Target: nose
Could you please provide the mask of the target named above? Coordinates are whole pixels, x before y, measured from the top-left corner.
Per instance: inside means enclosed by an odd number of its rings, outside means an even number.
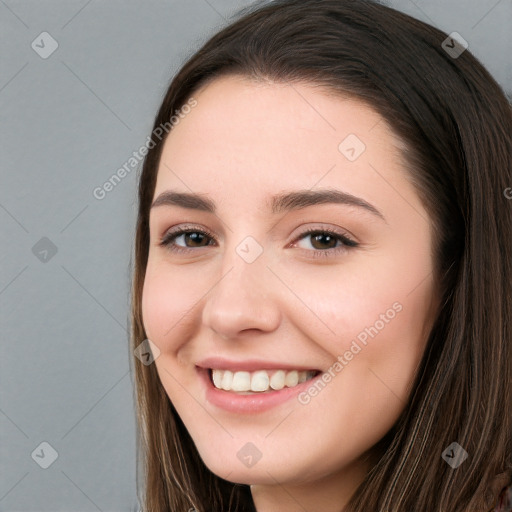
[[[267,262],[264,251],[255,261],[248,263],[233,250],[230,257],[224,258],[222,273],[207,295],[202,314],[202,323],[215,332],[219,336],[226,339],[231,339],[239,337],[253,330],[264,332],[271,332],[279,326],[281,319],[281,314],[278,304],[276,289],[276,281],[272,273],[266,266]]]

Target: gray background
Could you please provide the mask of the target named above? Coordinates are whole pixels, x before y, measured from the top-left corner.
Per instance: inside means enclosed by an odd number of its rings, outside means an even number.
[[[0,202],[0,309],[2,352],[0,361],[0,511],[137,511],[135,488],[135,424],[128,347],[129,264],[131,255],[136,204],[136,168],[100,201],[93,196],[93,190],[110,178],[144,143],[169,80],[185,58],[236,10],[252,3],[231,0],[29,1],[0,0],[1,59],[0,63],[1,175]],[[483,62],[507,91],[512,90],[512,31],[512,0],[398,0],[387,3],[448,32],[457,31],[468,41],[470,50]],[[58,49],[44,60],[30,45],[45,30],[58,42]],[[59,456],[46,470],[37,463],[51,462],[51,451],[40,443],[47,441]]]

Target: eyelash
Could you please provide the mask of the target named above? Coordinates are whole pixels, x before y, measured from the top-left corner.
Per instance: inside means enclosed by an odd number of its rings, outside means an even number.
[[[337,255],[341,252],[345,252],[360,245],[350,238],[335,231],[327,229],[311,228],[303,232],[293,243],[294,244],[312,234],[326,234],[335,238],[344,244],[338,247],[321,250],[317,249],[311,250],[305,249],[313,258],[326,257],[330,257]],[[197,233],[207,236],[210,240],[214,239],[214,235],[210,232],[204,229],[188,228],[182,228],[175,231],[166,233],[162,238],[159,245],[166,248],[175,253],[188,253],[196,248],[185,248],[180,246],[176,246],[173,242],[176,238],[184,234]]]

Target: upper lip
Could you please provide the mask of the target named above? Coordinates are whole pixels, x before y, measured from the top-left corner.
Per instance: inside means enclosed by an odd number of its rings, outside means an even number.
[[[220,357],[209,357],[196,363],[196,366],[206,369],[213,369],[237,371],[246,371],[250,372],[258,370],[270,369],[297,370],[311,370],[318,371],[317,369],[310,366],[306,366],[299,364],[292,364],[283,362],[263,360],[261,359],[246,359],[242,361],[237,361]]]

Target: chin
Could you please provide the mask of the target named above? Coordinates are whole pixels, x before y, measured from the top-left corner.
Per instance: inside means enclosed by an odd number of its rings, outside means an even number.
[[[227,456],[227,450],[220,456],[214,453],[204,454],[200,453],[201,458],[209,470],[216,475],[221,478],[234,483],[250,485],[275,485],[277,480],[282,483],[289,482],[297,482],[305,480],[306,468],[295,467],[290,465],[290,460],[280,454],[274,458],[266,459],[262,458],[250,466],[246,466],[243,462],[243,454],[238,457],[235,451],[232,456]],[[279,462],[285,463],[285,467],[280,467]],[[248,464],[253,461],[247,461]]]

